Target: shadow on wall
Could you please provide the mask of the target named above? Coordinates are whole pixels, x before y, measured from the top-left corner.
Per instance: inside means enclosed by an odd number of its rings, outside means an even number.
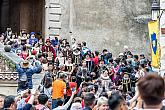
[[[96,50],[101,50],[105,48],[109,49],[113,52],[111,53],[119,54],[122,50],[124,46],[124,45],[128,45],[128,47],[132,48],[132,47],[139,53],[144,52],[142,53],[147,53],[146,50],[149,50],[149,46],[145,45],[148,41],[148,39],[141,38],[144,36],[147,38],[149,36],[145,33],[148,31],[147,26],[147,24],[141,24],[137,22],[134,17],[138,17],[139,18],[139,15],[143,15],[151,13],[150,12],[150,1],[146,0],[127,0],[127,2],[126,2],[122,0],[116,0],[109,2],[109,0],[72,0],[74,1],[72,7],[72,12],[74,16],[72,17],[73,21],[73,35],[80,41],[87,41],[92,49],[93,50],[98,49]],[[67,33],[69,34],[69,30],[68,28],[70,23],[69,21],[70,17],[69,16],[70,14],[67,7],[68,7],[69,3],[64,3],[65,0],[61,0],[62,3],[64,7],[63,7],[62,11],[63,13],[61,19],[62,23],[61,36],[68,38],[69,35],[66,34]]]

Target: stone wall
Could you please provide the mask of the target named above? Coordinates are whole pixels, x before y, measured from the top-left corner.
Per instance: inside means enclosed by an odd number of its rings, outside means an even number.
[[[101,50],[105,48],[106,48],[112,52],[116,55],[122,51],[124,45],[128,45],[131,51],[135,53],[144,53],[148,55],[150,51],[149,44],[148,32],[147,23],[139,23],[135,18],[141,15],[143,15],[150,14],[150,10],[151,2],[153,0],[73,0],[73,34],[78,40],[82,41],[86,41],[88,42],[88,46],[92,48],[93,50],[97,49]],[[70,6],[69,4],[70,0],[61,0],[62,13],[61,22],[62,20],[62,25],[61,36],[65,37],[69,39],[70,38],[69,31],[69,10]]]

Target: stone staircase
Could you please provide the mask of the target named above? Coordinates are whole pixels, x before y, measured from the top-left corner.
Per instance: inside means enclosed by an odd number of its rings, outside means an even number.
[[[0,45],[0,90],[1,90],[0,92],[0,96],[12,95],[16,95],[17,93],[17,83],[18,75],[16,71],[15,73],[15,64],[20,63],[22,59],[14,53],[12,52],[5,52],[4,50],[4,46],[1,42]],[[38,88],[39,85],[43,77],[43,74],[41,73],[39,74],[34,74],[33,77],[33,86],[34,88]],[[13,67],[14,64],[14,69]]]
[[[46,25],[45,28],[46,28],[45,32],[47,32],[46,35],[47,38],[49,35],[50,39],[56,36],[58,37],[60,33],[61,25],[60,18],[62,11],[61,13],[61,9],[60,0],[45,0],[46,4],[45,5],[45,13],[46,11],[45,17],[46,15],[45,19],[46,23],[44,24]]]

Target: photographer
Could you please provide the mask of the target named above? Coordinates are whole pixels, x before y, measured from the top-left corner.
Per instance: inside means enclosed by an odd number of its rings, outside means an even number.
[[[41,65],[40,65],[36,63],[35,66],[36,67],[31,66],[28,60],[25,60],[19,64],[16,65],[16,71],[17,71],[19,76],[18,81],[18,88],[17,90],[18,92],[21,91],[28,89],[32,89],[33,88],[32,77],[34,73],[39,73],[42,69]]]
[[[77,82],[78,88],[81,83],[82,82],[85,80],[85,77],[90,76],[90,72],[87,70],[86,61],[83,61],[82,64],[81,68],[80,66],[77,72]]]

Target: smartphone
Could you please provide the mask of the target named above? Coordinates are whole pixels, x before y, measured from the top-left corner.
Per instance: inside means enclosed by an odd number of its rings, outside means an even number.
[[[72,87],[72,91],[75,91],[76,90],[75,86],[73,89]]]

